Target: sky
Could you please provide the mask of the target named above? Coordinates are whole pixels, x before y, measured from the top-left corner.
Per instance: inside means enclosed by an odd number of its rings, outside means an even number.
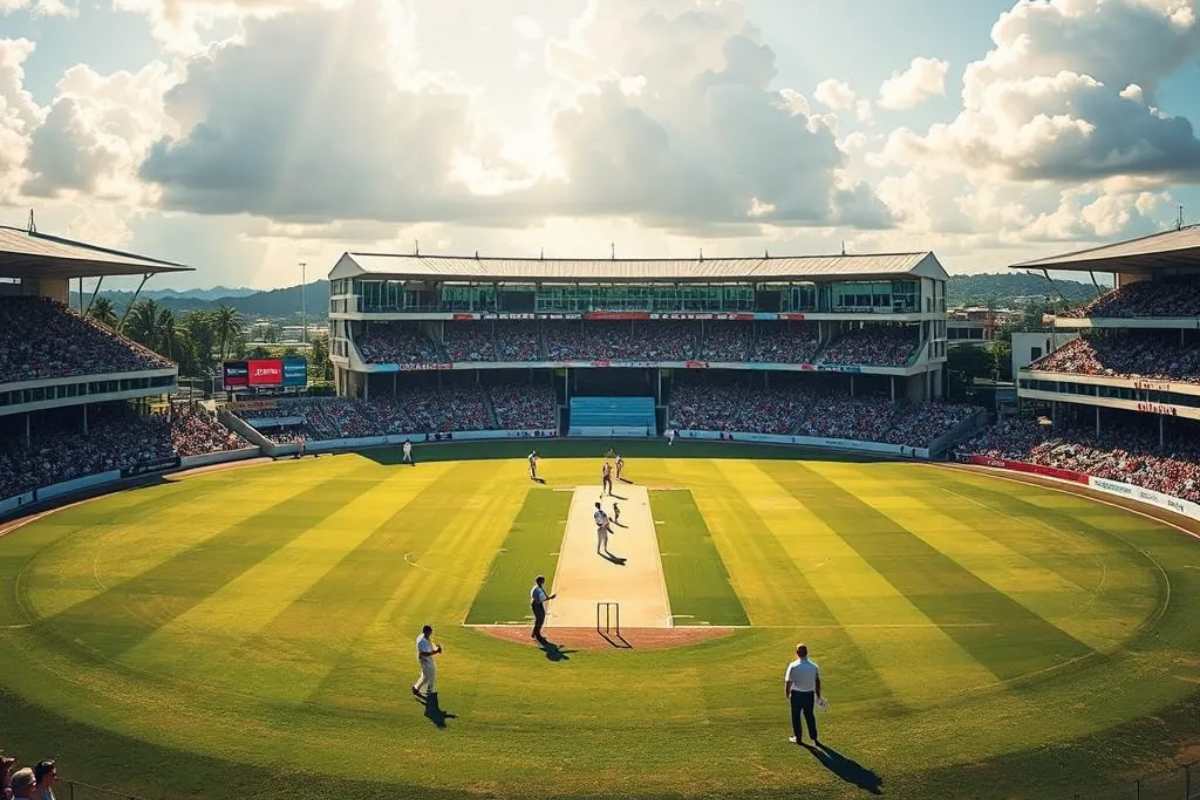
[[[0,224],[24,226],[32,208],[39,230],[188,264],[197,272],[161,280],[158,287],[279,286],[326,274],[344,250],[559,257],[705,257],[934,250],[951,273],[996,271],[1023,260],[1174,227],[1182,205],[1185,222],[1200,221],[1200,0],[882,0],[839,3],[794,0],[0,0]]]

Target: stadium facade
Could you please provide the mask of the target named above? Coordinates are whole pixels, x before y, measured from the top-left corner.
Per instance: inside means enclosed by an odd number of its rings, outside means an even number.
[[[1170,437],[1168,426],[1171,421],[1200,420],[1200,384],[1193,362],[1200,349],[1200,226],[1187,226],[1153,235],[1016,264],[1012,269],[1087,272],[1100,289],[1095,273],[1112,273],[1114,288],[1083,307],[1054,317],[1050,351],[1018,372],[1018,395],[1023,401],[1048,402],[1054,421],[1069,413],[1077,422],[1086,417],[1100,436],[1105,423],[1102,411],[1129,412],[1113,418],[1134,416],[1138,422],[1156,424],[1160,446]],[[1177,429],[1194,436],[1194,424]]]
[[[766,384],[778,373],[838,376],[849,394],[864,390],[915,402],[942,397],[946,347],[945,270],[932,252],[887,254],[713,259],[528,259],[384,254],[347,252],[330,271],[331,354],[339,396],[367,398],[395,393],[402,382],[422,373],[466,373],[483,382],[493,373],[523,371],[533,380],[554,381],[564,432],[575,424],[567,418],[573,400],[586,395],[652,395],[662,429],[671,380],[677,373],[751,372]],[[889,343],[889,358],[874,358],[865,344],[874,336]],[[382,339],[402,346],[366,346]],[[805,342],[804,347],[788,346],[788,339]]]
[[[153,275],[192,271],[183,265],[17,228],[0,226],[0,280],[0,310],[13,326],[38,325],[38,330],[29,330],[25,341],[35,343],[38,336],[52,335],[56,324],[66,325],[80,361],[73,365],[28,363],[24,375],[10,372],[0,379],[0,418],[23,414],[23,436],[28,442],[39,413],[73,408],[80,413],[81,430],[87,431],[89,408],[98,404],[170,395],[177,390],[178,367],[137,344],[87,321],[86,314],[107,276],[141,276],[143,285]],[[63,306],[70,305],[72,280],[79,281],[79,316],[66,314]],[[117,354],[116,367],[106,366],[103,356],[87,361],[88,347],[96,353]],[[101,278],[88,300],[82,290],[83,278]]]

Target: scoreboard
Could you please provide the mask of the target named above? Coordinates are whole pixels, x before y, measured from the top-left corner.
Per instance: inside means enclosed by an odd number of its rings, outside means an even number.
[[[223,365],[223,383],[226,391],[266,388],[302,388],[306,386],[308,371],[306,358],[299,356],[292,356],[281,359],[252,359],[240,361],[226,361]]]

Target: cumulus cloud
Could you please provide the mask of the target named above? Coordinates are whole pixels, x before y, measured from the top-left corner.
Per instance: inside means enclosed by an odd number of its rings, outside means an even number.
[[[889,214],[867,185],[837,176],[844,157],[826,120],[810,113],[801,95],[772,90],[776,58],[732,3],[711,7],[673,0],[648,9],[641,3],[593,3],[567,38],[548,43],[549,62],[560,89],[548,114],[551,156],[540,166],[508,158],[500,136],[485,129],[467,92],[407,72],[385,69],[393,42],[380,35],[381,3],[363,0],[340,12],[315,10],[247,22],[244,36],[189,61],[184,79],[167,94],[166,108],[182,131],[155,144],[141,174],[161,187],[167,206],[207,213],[250,213],[275,218],[365,218],[413,222],[448,218],[525,224],[543,215],[631,216],[651,225],[682,228],[773,222],[873,226],[889,224]]]
[[[35,50],[34,42],[24,39],[0,39],[0,202],[12,202],[24,175],[24,164],[30,145],[31,132],[41,123],[43,113],[31,95],[24,87],[24,63]]]
[[[75,16],[79,13],[77,4],[64,2],[64,0],[0,0],[0,15],[6,14],[21,10],[29,10],[36,14],[48,16]]]
[[[58,85],[56,97],[43,123],[33,134],[27,166],[31,174],[23,188],[27,194],[46,197],[71,192],[82,192],[108,199],[147,201],[153,199],[144,196],[145,187],[138,178],[138,171],[152,144],[175,127],[163,110],[163,95],[176,79],[162,62],[153,62],[136,73],[121,71],[104,77],[84,64],[70,68]]]
[[[948,62],[934,58],[917,57],[912,60],[908,68],[902,72],[893,72],[890,78],[884,81],[880,88],[879,106],[891,110],[904,110],[914,108],[932,97],[945,95],[945,81],[949,66]]]
[[[196,53],[227,35],[222,33],[222,23],[232,23],[237,26],[247,19],[262,19],[310,7],[335,7],[342,4],[345,0],[112,0],[114,9],[144,14],[148,17],[154,37],[167,50],[174,53]],[[62,0],[36,0],[40,2],[58,3]],[[0,2],[19,2],[22,0],[0,0]]]
[[[1200,51],[1200,30],[1192,4],[1181,0],[1059,0],[1046,4],[1019,4],[1001,16],[991,32],[995,47],[965,70],[962,111],[953,122],[933,125],[923,135],[902,127],[891,134],[882,156],[895,164],[923,160],[987,171],[1012,179],[1092,180],[1114,175],[1200,176],[1200,143],[1188,119],[1167,114],[1152,106],[1154,89],[1168,75]]]

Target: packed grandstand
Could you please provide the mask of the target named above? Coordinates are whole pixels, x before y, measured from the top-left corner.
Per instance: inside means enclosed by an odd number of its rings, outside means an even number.
[[[572,401],[581,395],[649,393],[658,412],[648,434],[670,430],[720,438],[891,447],[894,454],[949,454],[1073,471],[1200,503],[1200,439],[1188,408],[1200,391],[1200,350],[1194,330],[1168,321],[1200,315],[1200,282],[1177,274],[1163,280],[1128,282],[1082,307],[1059,315],[1059,326],[1079,334],[1021,369],[1021,392],[1030,402],[1022,415],[985,426],[986,410],[929,396],[938,362],[932,355],[938,308],[916,315],[901,282],[853,283],[856,292],[892,291],[860,300],[827,292],[831,303],[868,305],[872,308],[821,307],[822,289],[790,295],[817,310],[811,313],[758,313],[743,293],[736,295],[751,314],[587,314],[439,315],[436,322],[399,313],[357,316],[343,328],[363,366],[359,380],[339,383],[340,396],[228,395],[199,403],[161,402],[174,388],[173,363],[50,297],[0,295],[0,431],[0,499],[102,473],[135,474],[148,465],[176,465],[213,454],[284,453],[298,442],[345,444],[388,437],[455,438],[484,434],[557,436],[570,434]]]

